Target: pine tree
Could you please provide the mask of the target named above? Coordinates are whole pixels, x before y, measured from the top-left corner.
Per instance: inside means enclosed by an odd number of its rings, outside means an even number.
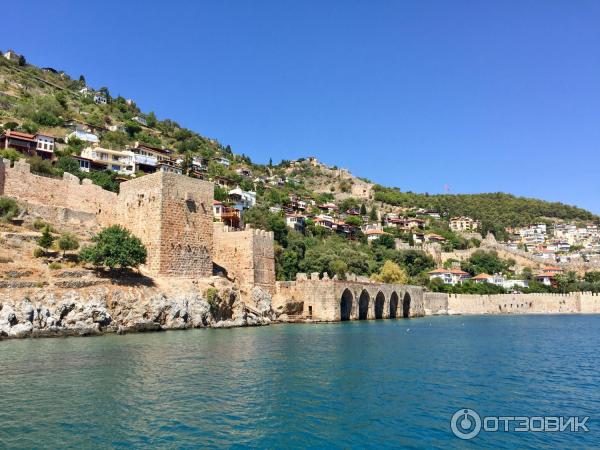
[[[50,232],[49,227],[45,227],[43,231],[42,236],[37,240],[37,244],[46,251],[52,246],[54,239]]]
[[[367,210],[365,204],[363,203],[360,208],[360,213],[362,216],[366,216],[367,214]]]

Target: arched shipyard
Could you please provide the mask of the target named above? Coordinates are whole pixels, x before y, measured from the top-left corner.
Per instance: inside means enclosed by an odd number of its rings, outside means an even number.
[[[330,277],[326,274],[311,273],[310,275],[299,273],[294,281],[285,281],[277,282],[273,299],[273,308],[279,313],[287,314],[291,318],[298,320],[311,320],[317,322],[330,322],[354,320],[388,319],[420,317],[425,315],[424,300],[424,291],[422,287],[396,284],[390,284],[374,282],[368,278],[349,274],[345,280]]]

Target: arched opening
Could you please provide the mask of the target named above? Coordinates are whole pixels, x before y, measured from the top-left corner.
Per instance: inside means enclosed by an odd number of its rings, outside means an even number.
[[[390,307],[389,313],[389,317],[392,318],[396,318],[397,316],[397,311],[399,298],[396,292],[393,292],[390,298],[390,302],[389,309]]]
[[[382,292],[378,292],[378,293],[375,300],[375,319],[381,319],[383,318],[383,314],[385,299],[384,295]]]
[[[350,320],[352,308],[353,299],[353,295],[349,289],[345,289],[342,295],[340,305],[340,311],[341,315],[340,317],[341,321],[345,321]]]
[[[368,316],[368,312],[370,297],[367,291],[363,290],[359,298],[359,320],[366,320]]]
[[[403,301],[402,310],[403,308],[402,314],[403,312],[403,318],[408,318],[410,314],[410,307],[411,299],[410,294],[406,291]]]

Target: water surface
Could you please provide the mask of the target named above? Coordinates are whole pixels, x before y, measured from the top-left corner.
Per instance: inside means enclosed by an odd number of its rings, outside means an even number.
[[[0,341],[0,448],[122,448],[265,447],[272,448],[337,447],[398,447],[583,448],[600,447],[600,355],[600,316],[470,316],[354,322],[326,325],[285,325],[227,330],[196,330],[122,336]],[[461,407],[473,408],[483,415],[590,415],[589,433],[483,433],[471,441],[461,441],[452,435],[449,425],[451,415]]]

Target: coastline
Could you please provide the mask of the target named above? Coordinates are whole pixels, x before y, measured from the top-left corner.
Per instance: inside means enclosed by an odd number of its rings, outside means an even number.
[[[94,286],[73,289],[43,288],[0,288],[0,340],[7,339],[88,336],[182,330],[197,328],[227,328],[276,324],[308,323],[312,324],[335,323],[341,320],[322,320],[312,317],[287,315],[284,309],[275,309],[271,294],[259,287],[254,287],[251,292],[242,294],[233,283],[220,277],[212,277],[205,286],[189,282],[171,283],[170,288],[138,285],[125,287],[112,285]],[[588,293],[554,294],[508,294],[491,296],[444,294],[423,292],[423,310],[409,316],[415,318],[443,315],[517,315],[600,314],[600,295]],[[206,285],[213,289],[212,298],[207,299]],[[383,320],[404,320],[400,317]],[[371,315],[366,320],[375,320]]]

